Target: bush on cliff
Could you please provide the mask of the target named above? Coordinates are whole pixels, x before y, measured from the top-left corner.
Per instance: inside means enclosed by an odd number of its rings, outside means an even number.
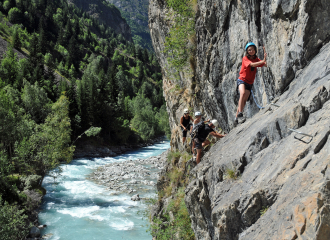
[[[152,215],[155,216],[151,219],[151,224],[149,229],[151,233],[157,240],[178,239],[192,240],[195,239],[194,233],[191,227],[191,222],[184,199],[185,194],[184,190],[188,182],[189,168],[186,163],[193,156],[186,152],[182,153],[178,152],[169,152],[168,156],[168,166],[166,174],[163,174],[157,184],[158,194],[158,200],[151,203],[161,206],[163,209],[159,215]],[[152,211],[146,214],[150,216]],[[169,202],[166,200],[170,199]]]
[[[196,46],[195,35],[195,18],[194,1],[190,0],[167,0],[167,5],[173,10],[172,15],[167,16],[173,21],[167,37],[165,43],[165,51],[168,55],[168,60],[170,64],[178,70],[182,68],[187,62],[190,56],[194,54]]]

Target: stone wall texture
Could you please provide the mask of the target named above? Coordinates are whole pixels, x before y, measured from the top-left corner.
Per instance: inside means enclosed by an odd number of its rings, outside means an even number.
[[[188,64],[182,71],[178,72],[171,68],[164,53],[165,38],[171,26],[171,21],[168,17],[170,11],[163,0],[150,0],[149,13],[149,25],[155,51],[162,67],[164,80],[164,93],[170,118],[172,133],[172,148],[181,149],[178,123],[184,108],[189,107],[194,111],[202,111],[206,117],[218,119],[223,130],[229,132],[226,137],[217,142],[190,173],[190,183],[186,190],[186,202],[192,222],[192,226],[197,239],[277,239],[281,240],[306,239],[330,239],[330,173],[328,167],[330,163],[330,100],[330,2],[325,0],[199,0],[196,13],[196,37],[197,41],[196,64],[192,67]],[[236,80],[240,69],[246,43],[252,41],[258,46],[258,57],[263,59],[263,45],[268,53],[267,63],[268,67],[259,69],[253,89],[257,103],[265,108],[260,110],[251,97],[243,113],[249,117],[244,124],[234,127],[233,123],[237,106]],[[305,136],[289,130],[294,129],[308,134],[313,137]],[[231,176],[230,171],[235,171],[236,179]],[[180,91],[175,90],[176,85],[180,85]]]

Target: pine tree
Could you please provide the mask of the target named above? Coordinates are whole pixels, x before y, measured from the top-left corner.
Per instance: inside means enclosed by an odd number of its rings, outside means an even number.
[[[42,17],[40,18],[39,27],[39,32],[38,47],[38,51],[43,54],[47,53],[46,52],[47,42],[47,38],[46,34],[47,30],[45,29],[47,29],[45,25],[45,21],[44,17]]]
[[[79,36],[80,35],[80,31],[79,20],[77,16],[74,18],[73,31],[76,36]]]
[[[107,75],[108,80],[109,98],[109,102],[113,104],[117,102],[117,97],[119,92],[118,89],[118,85],[115,78],[116,70],[115,66],[114,65],[110,68],[109,69]]]
[[[29,51],[30,53],[29,57],[30,67],[30,71],[32,79],[31,79],[33,84],[36,80],[37,81],[41,82],[43,78],[44,72],[44,59],[39,49],[38,39],[36,35],[37,34],[33,34],[31,39]]]
[[[20,38],[19,31],[17,28],[18,27],[14,28],[12,39],[12,44],[14,48],[20,50],[22,46],[22,43]]]
[[[79,69],[79,62],[74,59],[79,59],[80,57],[78,45],[78,41],[76,39],[76,35],[74,34],[70,39],[68,47],[68,54],[69,52],[67,59],[67,63],[66,61],[67,66],[71,66],[73,64],[75,68],[75,69]]]
[[[72,32],[72,26],[70,18],[67,21],[67,22],[64,33],[63,39],[64,43],[63,45],[64,45],[65,47],[68,42],[73,33]]]

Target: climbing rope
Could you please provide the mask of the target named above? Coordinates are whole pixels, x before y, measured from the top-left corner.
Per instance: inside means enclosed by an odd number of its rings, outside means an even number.
[[[260,106],[257,102],[253,93],[253,91],[251,88],[251,93],[255,103],[257,105],[259,109],[264,109],[265,107]]]
[[[257,102],[253,93],[253,91],[251,88],[251,93],[255,103],[258,107],[260,109],[264,109],[265,107],[260,106]],[[280,106],[273,103],[271,103],[269,104],[277,107],[281,107]]]

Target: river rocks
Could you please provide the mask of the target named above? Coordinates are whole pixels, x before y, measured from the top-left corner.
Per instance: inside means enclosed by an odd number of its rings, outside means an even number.
[[[31,238],[40,237],[40,232],[39,228],[38,228],[34,226],[30,229],[29,235]]]
[[[140,201],[140,199],[139,194],[137,194],[131,197],[132,202],[133,201]]]
[[[43,229],[47,227],[47,225],[40,225],[39,224],[38,229]]]
[[[189,184],[186,190],[185,202],[192,221],[192,227],[197,239],[230,240],[242,239],[246,240],[273,239],[310,239],[321,240],[330,239],[330,172],[329,168],[330,144],[329,138],[330,132],[330,43],[321,49],[319,54],[304,68],[289,86],[286,92],[276,99],[276,103],[279,107],[269,105],[243,124],[235,128],[224,138],[217,142],[203,158],[201,162],[191,171]],[[289,130],[294,128],[313,137],[305,136]]]
[[[111,191],[113,191],[113,194],[125,193],[130,194],[136,194],[132,198],[133,201],[139,201],[140,197],[136,192],[148,192],[152,190],[159,176],[159,172],[163,169],[166,161],[167,150],[164,153],[158,156],[145,159],[140,159],[128,161],[111,163],[106,165],[99,168],[93,173],[90,175],[90,179],[97,183],[105,186]]]

